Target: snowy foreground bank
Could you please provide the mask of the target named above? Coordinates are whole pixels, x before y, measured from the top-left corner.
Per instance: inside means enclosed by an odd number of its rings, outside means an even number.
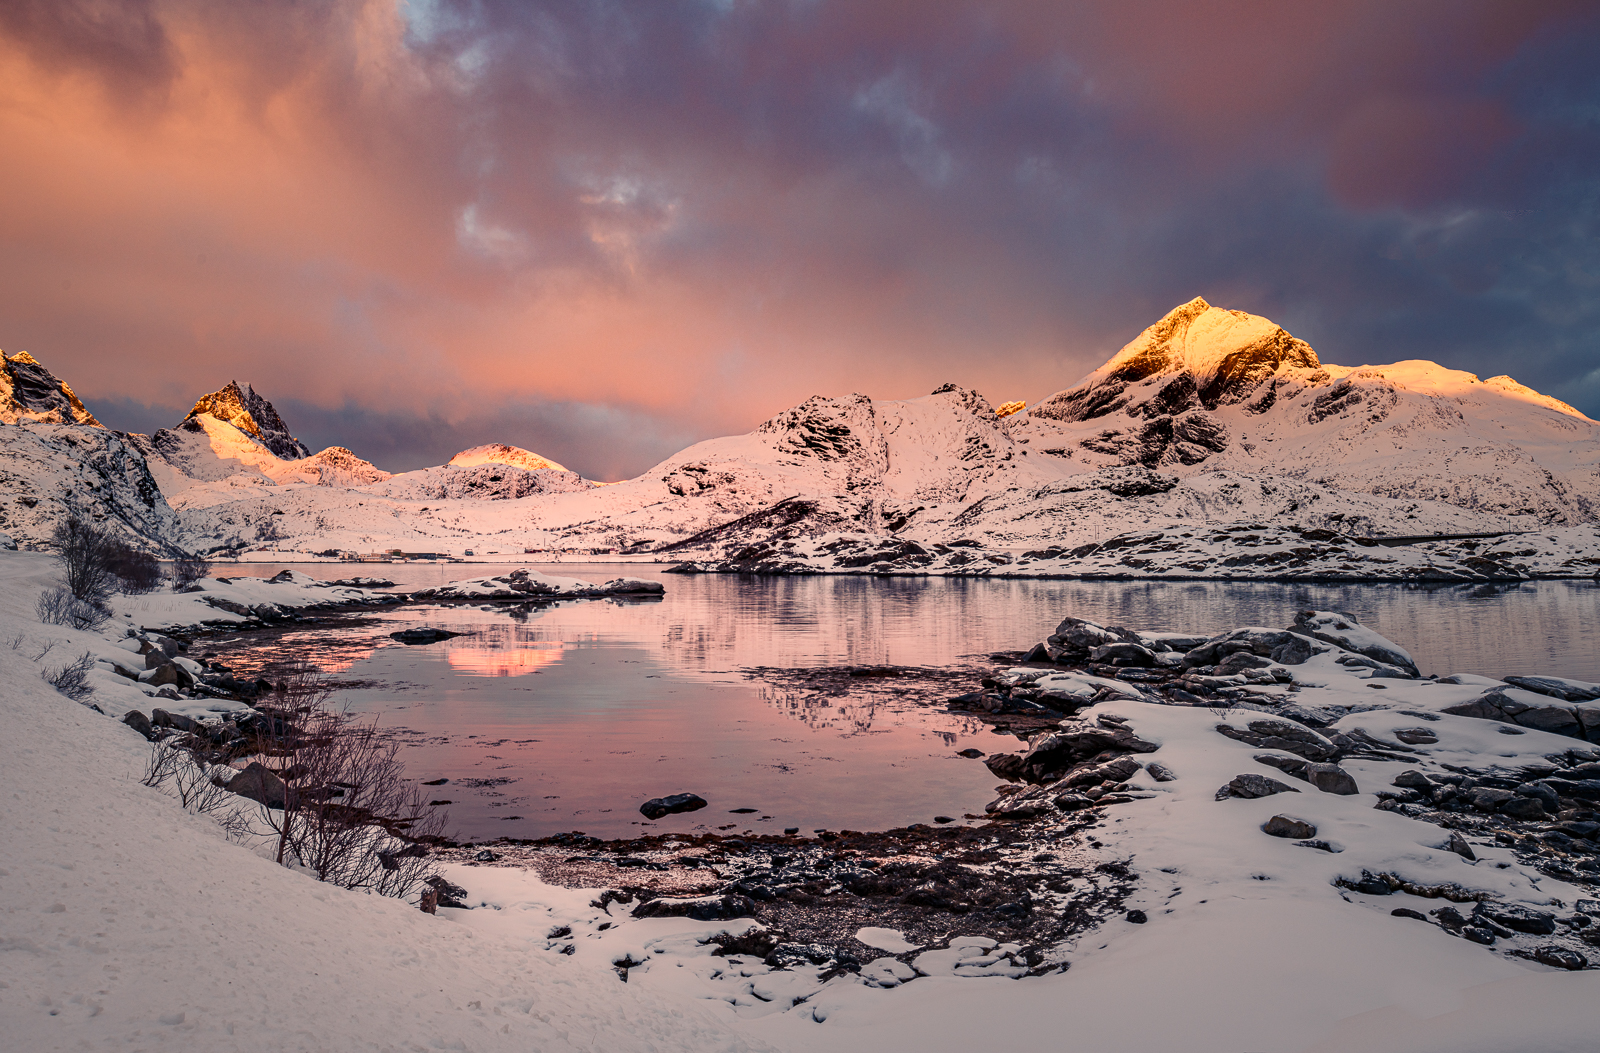
[[[600,890],[557,888],[514,866],[462,863],[445,869],[473,909],[424,914],[408,904],[324,886],[226,840],[213,823],[138,781],[150,746],[112,711],[111,688],[145,693],[118,672],[93,673],[103,715],[56,692],[38,675],[63,655],[116,647],[116,640],[37,622],[32,600],[52,579],[42,558],[0,555],[0,710],[6,728],[0,794],[7,803],[0,835],[0,1020],[7,1048],[167,1050],[958,1050],[1003,1044],[1066,1050],[1574,1051],[1591,1049],[1600,972],[1554,969],[1505,952],[1547,941],[1517,931],[1488,948],[1394,909],[1473,911],[1476,901],[1357,890],[1364,874],[1468,891],[1494,906],[1555,917],[1565,939],[1592,901],[1581,883],[1544,874],[1510,847],[1468,831],[1473,862],[1452,848],[1442,826],[1376,805],[1402,770],[1439,778],[1455,768],[1581,772],[1595,748],[1581,738],[1448,711],[1490,694],[1582,707],[1593,705],[1465,676],[1453,684],[1394,675],[1402,667],[1363,653],[1399,649],[1374,634],[1345,629],[1346,644],[1283,653],[1260,666],[1243,659],[1184,669],[1188,682],[1236,702],[1229,710],[1163,704],[1155,687],[1100,674],[1022,667],[997,679],[1018,709],[1029,691],[1090,702],[1055,735],[1090,727],[1138,744],[1136,773],[1116,781],[1125,803],[1041,808],[1031,823],[1001,826],[1003,866],[1049,869],[1022,851],[1003,849],[1073,825],[1078,851],[1125,865],[1137,879],[1124,904],[1148,920],[1113,916],[1058,951],[1066,971],[1015,979],[1002,917],[991,937],[907,949],[890,933],[861,931],[885,956],[861,971],[827,979],[803,968],[774,971],[750,955],[713,956],[709,936],[742,933],[760,921],[633,916],[631,901],[595,906]],[[1308,729],[1327,743],[1378,741],[1391,748],[1345,749],[1337,761],[1358,792],[1327,792],[1257,757],[1299,754],[1218,732],[1270,718]],[[1276,779],[1288,789],[1265,797],[1217,796],[1244,775]],[[1278,813],[1317,827],[1314,838],[1270,837],[1260,828]],[[1182,656],[1154,635],[1141,644],[1156,671]],[[1033,736],[1029,752],[1042,763],[1051,744]]]

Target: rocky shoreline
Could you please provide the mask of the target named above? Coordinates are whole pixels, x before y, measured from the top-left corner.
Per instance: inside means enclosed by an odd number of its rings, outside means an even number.
[[[847,531],[810,536],[798,528],[774,531],[769,537],[674,567],[673,573],[736,573],[775,576],[827,574],[871,576],[970,576],[1025,579],[1130,581],[1136,580],[1340,584],[1359,583],[1486,584],[1544,580],[1586,580],[1600,577],[1600,531],[1592,527],[1563,527],[1550,530],[1428,537],[1371,537],[1348,534],[1335,527],[1313,528],[1245,522],[1127,532],[1076,547],[1048,546],[1019,553],[999,547],[996,539],[962,538],[945,543],[919,542],[891,535]]]
[[[1077,939],[1110,925],[1147,923],[1147,909],[1131,905],[1157,879],[1124,847],[1101,841],[1184,781],[1198,751],[1240,750],[1238,770],[1207,794],[1217,805],[1262,801],[1273,807],[1258,836],[1335,858],[1355,849],[1329,827],[1277,802],[1327,795],[1437,829],[1439,852],[1474,866],[1495,857],[1579,891],[1530,905],[1463,874],[1448,880],[1409,872],[1392,860],[1340,868],[1327,886],[1348,901],[1400,897],[1391,914],[1556,969],[1585,969],[1600,961],[1600,703],[1600,685],[1549,676],[1423,676],[1407,652],[1343,613],[1304,611],[1285,630],[1246,626],[1210,637],[1130,630],[1069,617],[1038,645],[952,670],[881,667],[746,671],[748,676],[836,695],[887,690],[974,716],[1017,743],[1017,750],[971,755],[1002,781],[985,808],[940,821],[877,832],[787,830],[783,835],[655,834],[609,842],[577,832],[539,839],[434,845],[437,862],[461,866],[439,903],[471,908],[473,868],[523,868],[552,886],[604,889],[593,905],[595,930],[631,919],[678,916],[727,925],[713,953],[822,984],[841,974],[884,988],[924,975],[1027,976],[1067,968]],[[181,639],[145,633],[141,645],[152,668],[199,669],[188,688],[251,705],[275,688],[268,680],[241,680],[210,656],[187,661]],[[1432,753],[1449,721],[1568,745],[1508,762]],[[202,737],[220,755],[249,749],[249,718],[198,721],[157,710],[148,721],[126,720],[148,737],[179,733]],[[1192,742],[1145,730],[1162,710],[1200,717]],[[909,949],[887,952],[858,934],[891,929]],[[558,953],[576,937],[570,932],[549,937]],[[1400,723],[1384,731],[1375,725],[1379,713]],[[1375,783],[1369,770],[1376,764],[1393,770]],[[641,963],[617,962],[620,978]]]
[[[1208,712],[1215,745],[1238,744],[1264,770],[1239,772],[1211,794],[1218,804],[1313,794],[1349,799],[1364,793],[1350,765],[1375,762],[1397,770],[1377,787],[1359,770],[1373,807],[1435,828],[1449,857],[1473,865],[1498,850],[1529,871],[1572,885],[1580,895],[1531,907],[1473,882],[1471,870],[1452,880],[1419,878],[1399,868],[1354,867],[1328,884],[1346,900],[1401,899],[1388,913],[1541,965],[1567,970],[1597,967],[1600,925],[1600,752],[1580,736],[1595,729],[1587,703],[1600,699],[1600,685],[1549,677],[1475,678],[1422,676],[1406,652],[1344,614],[1307,611],[1286,631],[1245,627],[1209,638],[1131,631],[1068,618],[1052,636],[947,703],[1017,737],[1025,749],[980,758],[1003,782],[975,826],[913,826],[876,833],[820,831],[809,837],[664,834],[611,842],[576,834],[446,848],[441,857],[472,867],[524,867],[552,885],[607,888],[595,905],[612,917],[688,916],[703,921],[754,919],[713,953],[750,957],[769,968],[809,970],[818,980],[853,971],[866,983],[889,987],[935,971],[918,965],[922,955],[972,954],[970,974],[1024,976],[1065,968],[1076,937],[1107,925],[1148,922],[1146,911],[1126,908],[1130,894],[1157,877],[1102,842],[1097,832],[1131,820],[1182,774],[1185,755],[1139,732],[1144,721],[1109,710],[1118,703]],[[1409,725],[1386,735],[1336,726],[1345,717],[1388,708],[1359,698],[1344,707],[1298,696],[1326,690],[1323,675],[1300,672],[1313,661],[1345,671],[1370,692],[1412,684],[1466,689],[1479,699],[1401,712]],[[1569,747],[1514,766],[1490,763],[1472,767],[1428,757],[1441,734],[1429,726],[1451,719],[1494,724],[1509,736],[1565,730]],[[1260,836],[1335,857],[1353,849],[1297,815],[1277,813],[1261,824]],[[840,689],[902,678],[915,683],[921,670],[862,669],[812,670],[808,679]],[[913,949],[889,955],[853,935],[865,925],[893,928]],[[950,682],[930,676],[930,692]]]

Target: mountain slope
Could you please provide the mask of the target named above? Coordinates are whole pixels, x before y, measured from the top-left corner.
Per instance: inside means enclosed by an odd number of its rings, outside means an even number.
[[[1176,309],[1082,381],[1031,406],[1012,431],[1033,453],[1060,460],[1064,474],[1114,465],[1144,465],[1185,477],[1209,470],[1267,473],[1341,490],[1409,500],[1433,501],[1498,516],[1531,517],[1536,523],[1573,525],[1600,521],[1600,425],[1568,406],[1502,376],[1487,380],[1421,360],[1352,368],[1321,363],[1311,348],[1264,319],[1211,307],[1198,299]]]

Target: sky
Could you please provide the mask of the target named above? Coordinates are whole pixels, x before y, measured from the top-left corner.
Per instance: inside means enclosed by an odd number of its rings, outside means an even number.
[[[912,398],[953,381],[998,402],[1038,399],[1072,384],[1171,308],[1193,297],[1272,318],[1340,365],[1427,358],[1486,377],[1505,373],[1600,418],[1600,4],[1562,0],[1335,0],[1293,5],[1274,0],[988,0],[503,0],[5,0],[0,18],[0,348],[29,352],[69,382],[109,427],[145,431],[177,423],[197,397],[235,379],[253,384],[312,448],[340,444],[392,471],[445,462],[456,450],[494,440],[531,448],[593,478],[628,478],[697,439],[739,432],[814,394]]]

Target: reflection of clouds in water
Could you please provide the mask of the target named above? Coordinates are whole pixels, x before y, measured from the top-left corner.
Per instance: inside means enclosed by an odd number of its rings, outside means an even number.
[[[447,653],[447,660],[453,671],[464,675],[481,676],[516,676],[525,675],[560,662],[562,658],[562,643],[558,641],[521,642],[509,647],[452,647]]]

